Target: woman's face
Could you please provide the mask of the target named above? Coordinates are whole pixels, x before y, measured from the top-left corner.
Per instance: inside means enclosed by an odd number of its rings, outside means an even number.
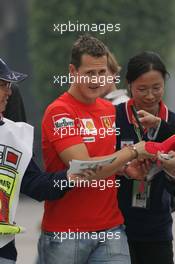
[[[130,84],[130,88],[132,96],[134,100],[137,110],[144,110],[153,114],[157,114],[159,107],[159,103],[161,100],[163,96],[164,92],[164,80],[162,75],[161,72],[154,70],[150,70],[150,71],[143,74]]]

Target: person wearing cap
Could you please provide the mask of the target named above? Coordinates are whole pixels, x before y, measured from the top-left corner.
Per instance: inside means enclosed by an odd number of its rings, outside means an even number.
[[[10,264],[15,263],[17,256],[14,239],[14,232],[20,231],[20,227],[13,224],[16,208],[18,201],[19,191],[39,201],[57,199],[63,196],[65,192],[71,189],[70,185],[68,183],[68,176],[66,171],[55,173],[50,173],[42,172],[36,164],[32,157],[33,129],[30,125],[20,122],[21,123],[16,123],[8,119],[4,118],[2,113],[5,111],[8,100],[11,95],[11,84],[17,83],[25,79],[28,75],[11,70],[5,62],[0,58],[0,128],[1,132],[0,151],[0,200],[1,204],[0,213],[0,234],[8,232],[10,229],[11,234],[4,236],[0,236],[0,263],[3,264],[7,263]],[[61,181],[67,183],[61,189]]]

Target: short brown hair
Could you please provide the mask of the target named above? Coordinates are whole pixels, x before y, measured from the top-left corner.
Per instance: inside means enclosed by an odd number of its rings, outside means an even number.
[[[98,39],[88,34],[84,34],[86,35],[81,35],[75,42],[73,45],[72,51],[71,54],[71,59],[70,63],[74,65],[78,69],[81,64],[81,58],[83,54],[86,54],[95,57],[100,57],[106,55],[107,57],[107,49],[105,45]]]
[[[118,74],[120,72],[121,68],[118,63],[114,55],[108,50],[107,55],[107,62],[108,68],[112,74]]]

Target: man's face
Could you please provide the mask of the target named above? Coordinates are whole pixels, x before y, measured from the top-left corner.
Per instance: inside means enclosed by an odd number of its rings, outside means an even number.
[[[4,112],[7,104],[8,99],[12,92],[11,93],[10,83],[3,80],[0,80],[0,113]]]
[[[106,55],[99,57],[95,57],[85,54],[81,56],[81,64],[80,66],[77,70],[74,65],[70,64],[70,74],[76,77],[77,75],[77,79],[76,82],[74,86],[74,94],[76,98],[82,102],[87,103],[93,103],[101,94],[106,81],[107,71],[107,59]]]

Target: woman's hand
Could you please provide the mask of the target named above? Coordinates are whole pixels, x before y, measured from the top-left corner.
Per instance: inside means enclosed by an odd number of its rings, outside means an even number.
[[[139,117],[139,120],[144,127],[149,128],[157,128],[161,121],[161,118],[155,116],[143,110],[139,110],[137,113]]]

